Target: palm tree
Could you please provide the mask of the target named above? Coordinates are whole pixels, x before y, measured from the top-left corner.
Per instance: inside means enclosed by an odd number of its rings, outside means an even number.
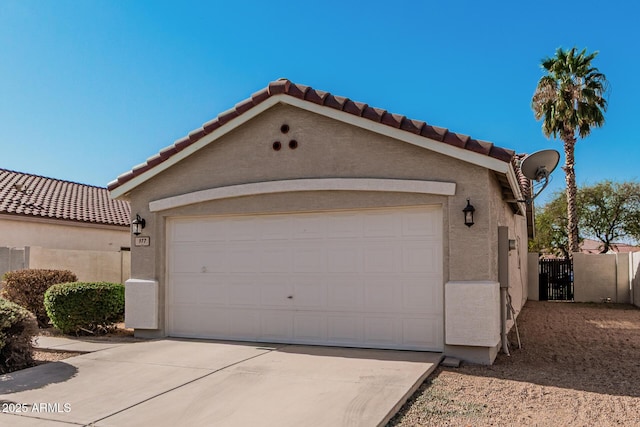
[[[541,65],[546,73],[539,81],[532,99],[532,107],[536,120],[542,120],[542,130],[546,137],[560,137],[564,144],[565,162],[564,167],[566,182],[568,248],[570,253],[578,252],[578,223],[576,203],[577,192],[574,165],[574,151],[578,136],[583,138],[589,135],[592,127],[601,127],[604,123],[604,113],[608,107],[605,97],[609,85],[604,74],[590,64],[599,52],[587,54],[585,49],[579,52],[575,47],[567,51],[558,48],[554,57],[543,59]]]

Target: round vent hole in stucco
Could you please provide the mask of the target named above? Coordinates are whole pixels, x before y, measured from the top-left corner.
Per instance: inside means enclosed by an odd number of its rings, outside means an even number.
[[[284,134],[288,133],[290,129],[289,125],[285,124],[283,124],[280,129],[283,134]]]
[[[280,150],[282,145],[281,144],[279,141],[275,141],[277,142],[274,142],[272,146],[275,151],[279,151]]]
[[[289,148],[292,149],[296,149],[298,146],[298,142],[295,140],[291,140],[289,143]]]

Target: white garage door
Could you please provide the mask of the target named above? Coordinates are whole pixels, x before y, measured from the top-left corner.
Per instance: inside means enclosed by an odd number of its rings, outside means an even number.
[[[168,227],[168,329],[171,336],[253,341],[441,351],[443,346],[442,216],[440,207],[423,207],[247,216],[223,216],[170,220]]]

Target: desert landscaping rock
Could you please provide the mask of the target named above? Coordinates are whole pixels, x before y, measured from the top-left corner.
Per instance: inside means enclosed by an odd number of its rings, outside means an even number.
[[[500,354],[492,367],[464,364],[459,368],[440,368],[430,376],[390,422],[389,426],[504,426],[512,425],[541,426],[640,426],[640,309],[628,305],[606,304],[584,304],[528,301],[518,319],[523,347],[520,351],[512,346],[512,356]]]

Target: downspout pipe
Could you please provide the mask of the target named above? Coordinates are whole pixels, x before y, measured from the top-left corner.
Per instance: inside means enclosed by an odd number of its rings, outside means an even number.
[[[508,311],[507,302],[507,294],[509,286],[509,231],[507,226],[498,226],[498,278],[500,285],[500,297],[501,319],[501,339],[503,352],[510,357],[507,335],[507,315]]]

